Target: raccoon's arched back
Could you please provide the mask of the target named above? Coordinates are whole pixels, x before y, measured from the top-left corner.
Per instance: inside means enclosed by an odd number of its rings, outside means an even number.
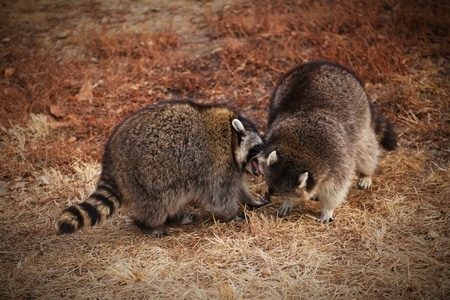
[[[59,234],[64,234],[73,233],[84,227],[93,226],[99,223],[112,215],[121,204],[121,197],[118,191],[118,189],[114,182],[100,178],[95,191],[83,202],[69,207],[62,211],[58,219],[57,228]]]
[[[269,106],[268,124],[270,127],[276,116],[280,115],[286,112],[292,112],[298,109],[305,111],[312,107],[313,109],[317,107],[317,100],[324,99],[327,103],[333,95],[324,94],[327,96],[320,95],[323,89],[326,85],[326,82],[336,80],[331,77],[338,78],[338,83],[341,84],[344,82],[348,85],[359,86],[363,89],[364,84],[357,74],[352,70],[344,66],[337,63],[324,60],[318,60],[305,63],[291,69],[280,78],[272,93]],[[317,86],[321,81],[325,82],[318,88]]]

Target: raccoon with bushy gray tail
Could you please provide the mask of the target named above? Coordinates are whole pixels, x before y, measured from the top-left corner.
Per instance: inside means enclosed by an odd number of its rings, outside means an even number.
[[[187,204],[194,202],[225,221],[241,219],[240,203],[258,207],[264,205],[267,201],[253,199],[248,190],[244,176],[245,171],[258,175],[258,165],[253,158],[262,150],[262,141],[253,123],[225,107],[197,104],[193,102],[180,100],[163,102],[147,106],[125,119],[114,129],[105,146],[100,177],[96,190],[83,202],[69,207],[62,212],[58,220],[57,229],[59,233],[72,233],[86,226],[92,226],[111,216],[121,206],[128,208],[131,217],[139,228],[155,237],[165,236],[164,224],[171,222],[186,224],[193,221],[193,216],[184,214],[183,210]]]
[[[343,66],[328,61],[313,61],[299,66],[286,73],[280,80],[272,94],[269,107],[268,130],[264,138],[264,150],[258,159],[260,171],[264,175],[268,188],[269,195],[292,196],[298,194],[320,200],[321,209],[320,222],[328,222],[333,220],[333,211],[345,201],[352,182],[352,178],[356,169],[359,177],[357,184],[360,189],[369,189],[372,183],[372,178],[378,163],[380,152],[379,144],[387,150],[394,150],[397,146],[397,136],[390,121],[378,112],[376,106],[365,92],[362,82],[354,72]],[[281,217],[286,216],[291,210],[293,203],[291,199],[287,199],[277,213]]]

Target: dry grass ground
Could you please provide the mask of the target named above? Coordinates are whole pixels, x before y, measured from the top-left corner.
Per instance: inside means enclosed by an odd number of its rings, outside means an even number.
[[[0,2],[0,299],[52,299],[56,298],[97,299],[145,298],[198,299],[450,299],[450,46],[449,42],[450,6],[448,1],[405,0],[361,1],[288,1],[161,1],[127,0],[105,1],[19,1]],[[344,205],[336,211],[336,222],[320,225],[311,219],[319,212],[318,202],[298,200],[291,215],[284,219],[276,219],[276,210],[284,199],[274,199],[271,205],[249,212],[249,222],[216,223],[206,212],[191,226],[170,228],[168,238],[153,239],[141,234],[122,212],[101,225],[72,235],[55,236],[55,217],[68,205],[82,200],[93,190],[98,174],[102,147],[111,128],[125,116],[148,103],[170,98],[192,98],[199,101],[225,103],[254,119],[261,131],[265,130],[266,107],[271,90],[281,74],[298,63],[319,58],[337,61],[354,69],[367,83],[367,88],[382,110],[396,124],[400,139],[398,151],[384,155],[371,190],[365,192],[353,189]],[[265,187],[261,178],[248,178],[255,197],[263,197]]]

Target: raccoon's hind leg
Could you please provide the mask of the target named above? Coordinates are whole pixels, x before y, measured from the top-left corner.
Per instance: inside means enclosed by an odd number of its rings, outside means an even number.
[[[163,225],[154,225],[161,222],[162,218],[155,218],[152,224],[147,220],[143,221],[133,217],[134,224],[144,233],[156,238],[162,238],[167,236],[167,232],[164,230]],[[195,221],[195,215],[191,214],[184,214],[182,210],[173,216],[167,216],[165,222],[162,224],[169,225],[173,224],[180,225],[186,225],[191,223]],[[155,222],[158,219],[160,221]]]
[[[372,182],[372,176],[376,169],[378,163],[378,159],[380,152],[378,147],[378,143],[374,134],[366,136],[366,140],[362,141],[358,149],[356,159],[356,168],[359,176],[357,184],[358,188],[365,190],[370,189]]]
[[[156,238],[162,238],[166,236],[167,236],[167,234],[165,230],[163,229],[162,225],[157,227],[151,226],[148,225],[145,221],[141,221],[134,218],[132,218],[134,222],[134,223],[144,234],[148,234],[153,237]]]
[[[169,216],[166,207],[162,204],[164,203],[163,199],[157,198],[148,194],[145,190],[136,187],[133,191],[134,192],[131,196],[130,206],[131,218],[139,229],[144,233],[156,238],[161,238],[167,235],[166,231],[164,229],[164,225]]]

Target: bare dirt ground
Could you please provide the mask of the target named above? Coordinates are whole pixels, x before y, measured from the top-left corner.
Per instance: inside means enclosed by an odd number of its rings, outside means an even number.
[[[444,1],[354,1],[350,0],[334,1],[146,1],[142,0],[104,1],[19,0],[0,2],[0,299],[96,298],[101,299],[139,298],[216,299],[450,299],[450,45],[449,40],[450,4]],[[351,190],[346,203],[336,211],[336,221],[320,225],[313,220],[319,211],[319,203],[297,199],[292,214],[283,220],[275,217],[282,198],[262,208],[247,212],[251,219],[240,223],[218,223],[205,211],[193,225],[169,228],[169,238],[153,239],[140,233],[122,211],[99,227],[86,229],[73,235],[57,236],[54,227],[57,216],[66,206],[83,200],[95,188],[103,145],[112,127],[127,115],[147,104],[170,98],[187,98],[206,103],[224,103],[253,119],[264,133],[269,95],[278,78],[293,66],[314,59],[330,59],[354,69],[366,83],[366,88],[383,112],[396,124],[400,146],[395,152],[384,154],[370,191]],[[264,197],[265,187],[262,178],[248,178],[254,197]]]

